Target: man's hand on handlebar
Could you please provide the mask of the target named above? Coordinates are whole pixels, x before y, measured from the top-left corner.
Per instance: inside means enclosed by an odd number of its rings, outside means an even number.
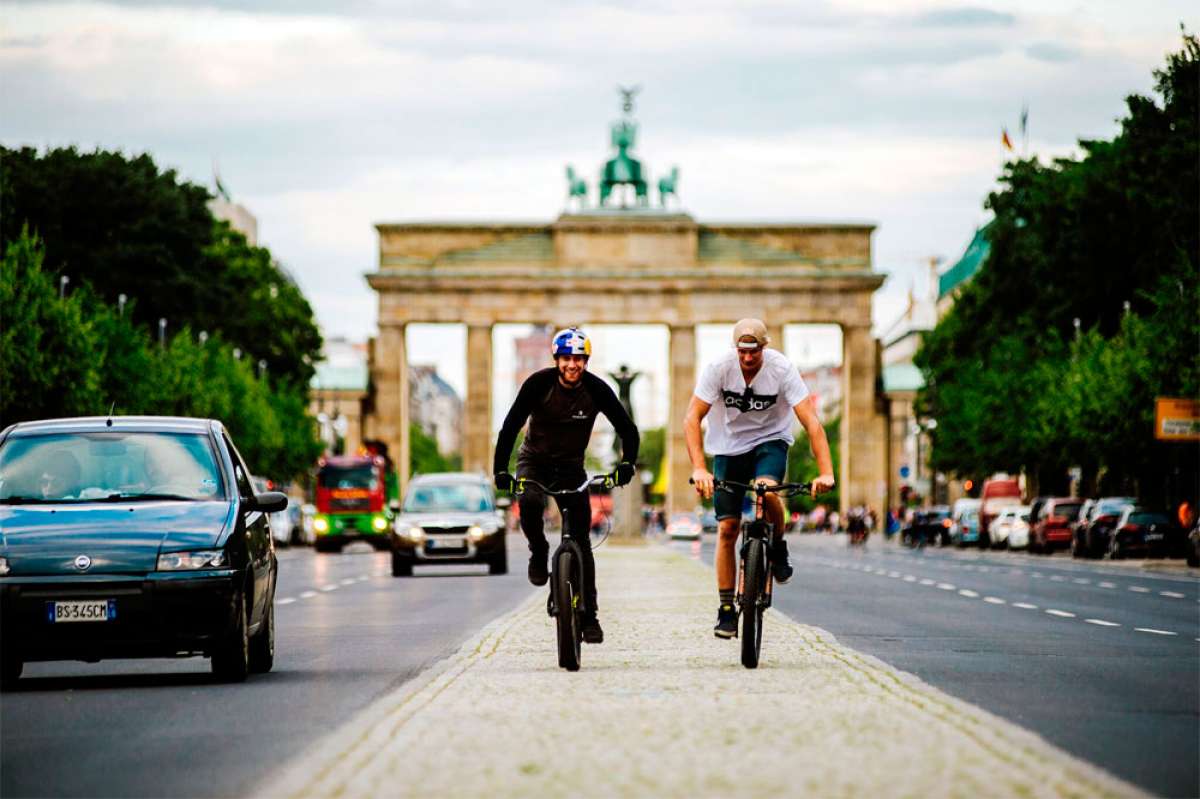
[[[711,499],[714,491],[714,475],[702,467],[694,470],[691,477],[691,481],[695,487],[698,494],[707,499]]]
[[[813,479],[811,486],[812,497],[816,497],[819,494],[832,491],[835,485],[835,481],[832,474],[822,474]]]
[[[499,472],[494,475],[494,483],[497,490],[504,492],[512,493],[515,488],[515,479],[509,472]]]
[[[624,486],[631,482],[636,473],[636,469],[634,464],[626,462],[620,462],[614,471],[613,476],[618,486]]]

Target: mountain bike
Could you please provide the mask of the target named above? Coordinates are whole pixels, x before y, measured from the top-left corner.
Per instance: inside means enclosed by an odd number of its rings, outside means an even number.
[[[562,513],[561,542],[552,555],[551,564],[550,589],[547,606],[548,614],[556,620],[557,645],[559,666],[569,671],[576,671],[580,668],[582,635],[581,616],[595,610],[587,606],[585,564],[579,543],[570,536],[570,513]],[[527,486],[536,487],[548,496],[563,496],[586,492],[593,486],[614,487],[616,483],[615,474],[591,476],[575,489],[553,490],[531,478],[517,478],[513,494],[518,497],[525,492]]]
[[[761,482],[750,485],[727,480],[714,480],[715,490],[754,492],[755,499],[754,519],[742,523],[742,544],[739,554],[739,569],[736,596],[736,604],[741,620],[741,663],[747,668],[756,668],[760,658],[762,635],[762,621],[765,610],[770,607],[773,583],[771,553],[774,530],[773,526],[765,517],[763,501],[767,493],[775,493],[783,497],[811,491],[811,483],[785,483],[773,485]]]

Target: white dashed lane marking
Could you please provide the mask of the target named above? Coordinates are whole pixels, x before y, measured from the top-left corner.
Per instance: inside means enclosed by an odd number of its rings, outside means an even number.
[[[1087,585],[1091,583],[1091,580],[1086,578],[1076,578],[1072,580],[1073,583],[1083,585]]]
[[[295,602],[296,599],[292,597],[286,597],[275,600],[277,605],[287,605]]]
[[[952,584],[942,582],[944,583],[938,583],[937,587],[942,590],[952,591],[957,588]]]
[[[1114,583],[1106,581],[1098,583],[1098,587],[1108,589],[1113,589],[1117,587]]]
[[[1090,624],[1107,627],[1118,627],[1122,625],[1114,622],[1098,619],[1085,619],[1085,622]]]
[[[1137,627],[1134,631],[1166,636],[1177,636],[1176,632],[1150,628]]]
[[[984,597],[984,601],[991,604],[1002,605],[1007,604],[1005,599],[992,596]]]
[[[328,592],[336,590],[340,587],[334,583],[329,585],[321,586],[320,590],[323,592]]]
[[[309,599],[315,597],[317,594],[317,592],[310,590],[301,593],[300,596],[301,599]]]
[[[1150,593],[1151,589],[1141,586],[1130,586],[1128,589],[1129,591],[1137,593]]]
[[[1165,597],[1181,599],[1186,597],[1181,593],[1170,591],[1159,591],[1160,595]]]
[[[1036,609],[1039,607],[1034,604],[1020,602],[1018,603],[1013,603],[1013,607],[1024,609]]]
[[[917,578],[913,575],[906,575],[902,578],[906,582],[916,582]]]
[[[341,580],[341,585],[348,586],[353,584],[357,581],[353,578],[348,578]]]
[[[934,585],[935,581],[929,578],[925,578],[920,580],[920,585],[927,586]]]
[[[1044,611],[1048,614],[1064,618],[1075,618],[1076,614],[1056,609],[1047,609]]]
[[[1059,582],[1063,582],[1066,578],[1062,576],[1058,575],[1052,575],[1049,579],[1053,581]]]
[[[979,594],[971,590],[965,589],[961,589],[957,592],[962,596],[970,598],[978,598]]]

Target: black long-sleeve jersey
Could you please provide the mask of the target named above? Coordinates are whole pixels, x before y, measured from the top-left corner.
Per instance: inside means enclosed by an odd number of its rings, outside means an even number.
[[[613,425],[622,445],[622,460],[635,464],[640,443],[637,428],[612,389],[603,379],[584,370],[579,387],[566,389],[560,382],[557,369],[552,367],[534,373],[523,383],[499,433],[494,456],[494,472],[506,471],[513,444],[519,431],[528,418],[529,428],[521,448],[521,456],[548,463],[567,465],[583,465],[586,449],[597,415],[602,412]]]

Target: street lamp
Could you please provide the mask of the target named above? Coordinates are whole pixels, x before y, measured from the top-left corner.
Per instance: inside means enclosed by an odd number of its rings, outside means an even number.
[[[242,350],[239,348],[234,348],[232,354],[235,359],[240,360],[242,356]]]
[[[123,317],[124,308],[128,299],[126,293],[120,293],[118,296],[118,304],[119,316]]]
[[[60,300],[65,299],[65,290],[67,285],[70,281],[69,276],[63,274],[60,278]]]
[[[167,325],[167,318],[160,318],[158,322],[159,336],[159,342],[160,348],[165,347],[165,333]]]
[[[262,379],[267,369],[267,362],[264,358],[257,361],[258,375],[259,379]]]
[[[199,342],[202,346],[206,345],[209,335],[207,331],[203,330],[198,335]]]

